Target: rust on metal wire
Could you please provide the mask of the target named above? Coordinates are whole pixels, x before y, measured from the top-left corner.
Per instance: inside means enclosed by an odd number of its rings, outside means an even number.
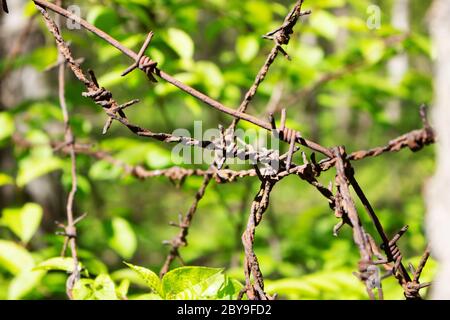
[[[263,275],[254,248],[256,230],[268,209],[271,192],[279,181],[288,176],[295,175],[315,188],[326,200],[339,221],[332,231],[337,236],[341,228],[348,225],[352,230],[354,243],[360,254],[360,258],[355,275],[363,282],[371,299],[383,299],[382,279],[391,274],[398,280],[407,299],[420,299],[420,290],[430,285],[420,282],[420,276],[429,256],[429,249],[426,250],[417,268],[410,266],[411,275],[403,264],[403,256],[397,244],[408,227],[403,228],[390,238],[385,231],[379,218],[357,181],[352,162],[408,148],[415,152],[436,141],[435,134],[427,119],[425,105],[419,109],[424,128],[412,131],[392,140],[385,146],[354,152],[347,154],[344,147],[328,148],[304,137],[297,131],[286,127],[286,109],[281,109],[281,122],[278,129],[275,123],[274,115],[270,113],[269,122],[245,113],[279,53],[289,57],[282,46],[289,43],[294,27],[300,18],[311,11],[302,11],[303,0],[299,0],[285,18],[282,25],[263,37],[274,41],[274,46],[238,108],[232,109],[174,78],[158,68],[157,63],[144,54],[153,37],[153,32],[149,33],[138,54],[127,48],[103,31],[55,4],[42,0],[34,0],[44,19],[46,26],[55,39],[60,55],[67,63],[57,63],[61,71],[67,66],[86,89],[84,95],[104,110],[107,117],[103,133],[107,132],[114,120],[127,128],[136,136],[149,138],[166,143],[181,143],[188,146],[216,150],[216,157],[208,169],[187,169],[176,167],[160,170],[148,170],[140,165],[132,166],[101,150],[96,150],[90,145],[82,145],[75,142],[75,137],[71,134],[67,113],[64,119],[66,136],[63,143],[53,143],[54,150],[70,155],[72,160],[73,188],[68,200],[68,224],[62,226],[66,240],[75,244],[76,236],[75,224],[79,221],[70,216],[76,187],[75,155],[84,154],[99,160],[104,160],[123,169],[125,173],[143,179],[159,176],[164,176],[173,181],[181,182],[193,175],[203,177],[203,182],[195,195],[194,201],[185,216],[180,215],[178,222],[170,224],[181,229],[176,237],[166,243],[172,246],[161,270],[161,276],[169,270],[173,261],[178,259],[182,262],[180,249],[188,244],[187,236],[199,204],[210,182],[225,183],[246,177],[258,177],[261,184],[252,203],[245,230],[241,238],[244,249],[244,263],[245,285],[239,296],[245,295],[252,300],[268,300],[277,298],[265,292]],[[114,100],[112,93],[99,84],[93,71],[85,73],[62,37],[58,25],[48,14],[47,9],[67,18],[75,20],[84,28],[101,38],[133,60],[133,64],[124,72],[123,76],[138,68],[155,82],[157,77],[166,81],[218,111],[232,116],[233,120],[226,130],[220,125],[220,137],[211,141],[201,141],[188,137],[176,136],[166,133],[157,133],[132,123],[125,115],[125,109],[137,103],[137,99],[121,104]],[[288,152],[280,156],[275,150],[257,151],[246,145],[240,148],[232,136],[239,120],[247,121],[271,132],[290,146]],[[351,187],[375,226],[380,242],[365,230],[352,193]],[[225,166],[228,158],[252,160],[253,168],[248,170],[234,171]],[[335,180],[327,186],[322,185],[318,179],[321,173],[332,168],[336,170]],[[265,174],[258,166],[275,160],[280,164],[278,172]],[[15,135],[15,139],[25,147],[32,147],[28,142]],[[302,147],[301,165],[293,156]],[[72,286],[79,274],[74,272],[69,280]],[[313,151],[309,158],[305,153],[306,147]],[[316,160],[316,153],[325,157],[321,160]],[[7,12],[6,1],[2,1],[3,9]],[[66,112],[63,99],[61,99],[62,110]],[[382,275],[380,267],[384,268],[386,275]],[[64,95],[60,86],[60,96]]]

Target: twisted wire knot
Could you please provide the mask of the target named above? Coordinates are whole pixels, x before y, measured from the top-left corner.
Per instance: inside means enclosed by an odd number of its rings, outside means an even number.
[[[295,130],[290,128],[284,127],[285,128],[279,129],[277,130],[280,139],[288,143],[291,143],[292,140],[296,140],[300,134],[299,132]]]
[[[122,77],[128,74],[137,68],[141,70],[146,73],[147,77],[153,82],[157,82],[153,75],[157,66],[157,62],[153,61],[149,57],[144,55],[145,52],[149,45],[151,41],[153,36],[153,32],[150,32],[147,37],[136,58],[135,62],[122,73]]]
[[[112,93],[103,87],[98,88],[95,92],[94,90],[88,92],[84,92],[81,94],[85,97],[91,98],[97,104],[107,109],[111,108],[113,102],[112,101]]]
[[[414,281],[410,282],[408,282],[404,289],[404,294],[407,299],[417,299],[418,295],[419,297],[419,292],[421,288],[421,286],[418,282]]]
[[[293,32],[293,30],[291,29],[282,29],[274,35],[274,39],[277,44],[280,45],[284,45],[288,44],[290,40],[290,36]]]
[[[144,55],[139,59],[138,64],[138,68],[143,71],[148,75],[146,76],[151,76],[156,83],[156,79],[153,78],[152,73],[154,72],[157,65],[157,62],[154,61],[147,56]]]

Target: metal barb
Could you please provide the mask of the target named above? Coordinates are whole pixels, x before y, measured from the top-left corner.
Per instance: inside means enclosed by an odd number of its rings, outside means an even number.
[[[145,52],[150,44],[154,34],[152,30],[151,32],[148,33],[147,37],[136,58],[135,62],[124,71],[121,75],[121,76],[125,76],[130,73],[134,70],[138,68],[145,72],[149,78],[152,82],[157,82],[156,80],[151,73],[156,66],[158,64],[149,58],[144,55]]]

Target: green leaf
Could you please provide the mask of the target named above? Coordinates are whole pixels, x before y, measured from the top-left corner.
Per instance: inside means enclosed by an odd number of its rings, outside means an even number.
[[[301,64],[308,67],[312,68],[317,66],[321,63],[324,58],[324,54],[323,50],[319,47],[315,46],[311,46],[304,44],[299,44],[298,49],[294,52],[296,59],[297,57],[296,61]]]
[[[120,83],[123,82],[121,75],[122,71],[124,70],[120,68],[116,68],[112,70],[103,74],[102,76],[98,78],[98,81],[102,86],[107,87],[111,87]]]
[[[374,64],[380,61],[382,58],[384,54],[385,48],[385,42],[380,39],[372,39],[368,40],[362,41],[361,48],[363,55],[367,62]]]
[[[347,3],[343,0],[322,0],[317,2],[313,4],[316,5],[320,8],[332,8],[341,7],[345,5]]]
[[[100,274],[102,275],[97,276],[93,284],[94,296],[96,300],[116,300],[118,299],[116,293],[115,285],[109,275],[105,274]]]
[[[112,165],[112,164],[104,160],[101,160],[96,162],[90,167],[89,172],[89,177],[94,180],[113,180],[118,178],[122,172],[123,171],[120,167]]]
[[[104,31],[107,32],[118,25],[118,19],[117,14],[114,8],[107,6],[102,6],[98,5],[90,8],[87,17],[87,21],[92,24]]]
[[[228,300],[236,300],[239,294],[243,287],[243,286],[238,280],[232,279],[226,276],[225,281],[223,285],[218,292],[217,296],[219,299]]]
[[[179,300],[202,299],[217,299],[218,292],[225,282],[225,275],[222,273],[223,269],[202,267],[180,267],[169,272],[163,277],[162,284],[164,295],[167,300]]]
[[[168,167],[172,163],[171,159],[171,155],[169,151],[165,149],[159,147],[153,144],[147,153],[145,158],[148,166],[153,169],[162,169]]]
[[[74,268],[74,262],[73,258],[69,257],[55,257],[46,260],[38,264],[34,269],[35,270],[57,271],[65,271],[70,273],[73,272]],[[82,265],[79,261],[79,269],[81,269]]]
[[[120,256],[126,259],[130,259],[133,255],[136,250],[137,246],[137,241],[136,236],[131,226],[128,221],[120,217],[116,217],[111,220],[112,234],[108,241],[110,247],[116,251]]]
[[[42,218],[43,212],[42,208],[38,204],[30,203],[26,203],[22,208],[8,209],[4,209],[0,221],[0,225],[6,226],[12,231],[20,238],[23,243],[27,243],[33,236],[39,227]]]
[[[94,292],[92,286],[94,282],[94,280],[90,279],[81,279],[75,283],[74,287],[72,291],[73,297],[76,300],[93,300],[94,298]]]
[[[76,282],[72,292],[74,299],[79,300],[117,300],[115,285],[108,274],[101,274],[94,279],[96,280],[88,279],[82,279]]]
[[[14,182],[13,178],[6,174],[2,173],[0,173],[0,187],[6,185],[14,184]]]
[[[44,72],[45,68],[46,68],[57,60],[58,54],[56,47],[48,46],[47,47],[43,47],[35,49],[33,51],[29,58],[29,63],[35,67],[39,72]]]
[[[25,270],[29,270],[34,267],[35,263],[30,253],[26,249],[19,245],[11,241],[0,240],[0,267],[2,267],[13,274],[16,275]]]
[[[259,48],[259,43],[257,39],[253,36],[239,36],[237,40],[236,47],[236,51],[240,60],[245,63],[247,63],[251,61],[257,55]]]
[[[221,90],[225,83],[222,73],[219,67],[215,64],[211,62],[207,61],[198,61],[195,66],[196,73],[198,74],[198,79],[203,82],[204,85],[207,89],[207,93],[213,97],[219,97]]]
[[[315,12],[309,19],[311,26],[315,32],[319,35],[323,37],[331,40],[335,38],[339,29],[338,27],[338,23],[337,19],[333,15],[326,11],[321,10]]]
[[[118,298],[123,300],[127,299],[128,289],[129,291],[130,281],[127,279],[123,279],[120,284],[116,289],[116,294]]]
[[[115,271],[110,274],[111,278],[115,281],[118,282],[125,279],[129,280],[132,284],[136,285],[143,288],[147,287],[147,283],[143,280],[141,276],[131,269],[129,268],[123,268],[125,269],[120,269]]]
[[[130,297],[130,300],[163,300],[158,294],[150,293],[146,294],[142,294],[136,295]]]
[[[271,4],[274,2],[270,1],[251,0],[247,0],[238,4],[240,11],[244,10],[244,16],[252,17],[248,19],[245,22],[250,23],[256,27],[265,27],[272,22],[272,11]],[[283,9],[283,14],[287,13]]]
[[[185,32],[179,29],[173,28],[169,28],[168,31],[167,44],[181,57],[187,59],[192,59],[194,52],[194,44],[190,36]]]
[[[290,299],[303,299],[312,297],[314,298],[319,297],[320,291],[310,284],[298,279],[285,278],[275,281],[267,281],[265,288],[270,294],[276,293]]]
[[[9,114],[5,112],[0,112],[0,141],[10,137],[14,132],[15,128],[13,117]]]
[[[11,282],[9,286],[8,293],[8,300],[16,300],[20,299],[24,297],[32,291],[40,282],[46,273],[45,271],[41,271],[25,270],[17,275]]]
[[[51,172],[62,168],[62,161],[55,157],[40,157],[34,156],[32,157],[28,157],[20,161],[19,162],[19,169],[17,177],[17,185],[22,188],[23,187],[35,179]]]
[[[137,266],[124,262],[127,266],[137,273],[145,282],[150,289],[155,293],[161,296],[162,297],[164,297],[164,294],[162,290],[162,284],[157,274],[152,271],[148,269],[143,267]]]
[[[270,293],[278,293],[280,296],[291,299],[362,299],[366,298],[366,293],[363,284],[356,279],[352,274],[351,270],[343,269],[333,271],[322,271],[304,276],[299,278],[286,278],[274,281],[267,281],[265,290]]]

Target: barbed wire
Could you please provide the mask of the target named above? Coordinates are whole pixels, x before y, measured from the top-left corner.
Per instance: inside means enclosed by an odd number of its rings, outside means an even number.
[[[179,223],[171,223],[180,227],[180,234],[170,242],[171,249],[161,271],[162,275],[169,270],[171,262],[180,257],[179,249],[187,244],[187,235],[196,211],[209,183],[213,178],[219,182],[230,182],[242,177],[258,177],[262,184],[252,204],[246,228],[242,236],[245,255],[244,262],[245,286],[239,298],[246,294],[249,299],[275,299],[264,291],[264,279],[253,247],[257,227],[269,206],[270,195],[276,184],[288,175],[296,175],[316,188],[326,198],[339,221],[333,231],[336,235],[344,225],[349,225],[353,230],[354,241],[360,253],[357,276],[365,285],[370,298],[375,299],[374,289],[378,289],[378,299],[384,298],[378,266],[382,266],[397,278],[407,299],[420,299],[419,290],[430,284],[420,284],[420,276],[429,256],[428,248],[417,269],[411,268],[412,278],[402,263],[402,255],[396,243],[408,228],[403,229],[390,240],[384,231],[381,223],[356,180],[351,162],[407,148],[415,152],[436,141],[435,134],[428,122],[424,106],[420,107],[424,128],[407,133],[391,141],[385,146],[353,152],[347,155],[344,147],[328,148],[306,138],[296,131],[286,127],[286,111],[281,109],[281,126],[276,128],[273,113],[267,122],[245,113],[259,86],[264,80],[278,53],[289,56],[282,46],[288,43],[294,27],[300,17],[311,12],[301,10],[304,0],[298,0],[280,27],[264,36],[274,41],[275,45],[237,110],[226,107],[219,102],[177,80],[160,69],[155,61],[144,55],[154,34],[149,33],[139,53],[132,51],[104,32],[57,5],[41,0],[34,0],[49,31],[55,39],[59,52],[76,78],[84,84],[87,90],[83,95],[102,107],[108,117],[102,133],[107,133],[114,120],[126,127],[135,135],[152,138],[165,143],[181,143],[188,146],[211,149],[217,151],[215,160],[208,170],[173,168],[151,172],[140,166],[130,166],[106,153],[77,145],[73,136],[66,134],[65,144],[58,149],[74,156],[77,152],[86,154],[124,168],[126,173],[142,178],[164,175],[168,177],[181,180],[192,175],[204,176],[203,184],[197,192],[194,201],[185,217],[181,217]],[[76,21],[84,28],[100,37],[132,59],[134,63],[124,72],[124,76],[135,69],[141,69],[151,80],[162,79],[217,110],[234,118],[227,130],[221,128],[222,136],[212,141],[200,141],[192,138],[154,132],[131,123],[123,111],[139,101],[135,100],[120,105],[114,98],[111,92],[100,86],[93,72],[87,77],[77,60],[73,58],[70,48],[63,39],[57,25],[48,13],[47,8],[59,15]],[[239,120],[244,120],[271,132],[279,139],[289,144],[289,151],[281,156],[273,150],[255,150],[247,145],[240,149],[231,136]],[[381,239],[382,254],[372,236],[365,231],[351,193],[351,186],[366,209]],[[233,171],[222,167],[228,157],[251,160],[254,166],[252,170]],[[317,162],[314,151],[309,158],[302,152],[303,164],[299,165],[293,162],[293,154],[299,150],[297,143],[327,157]],[[336,169],[335,192],[332,185],[325,187],[317,179],[321,173],[334,167]],[[267,174],[259,169],[258,164],[265,164],[275,160],[279,165],[278,171]]]

